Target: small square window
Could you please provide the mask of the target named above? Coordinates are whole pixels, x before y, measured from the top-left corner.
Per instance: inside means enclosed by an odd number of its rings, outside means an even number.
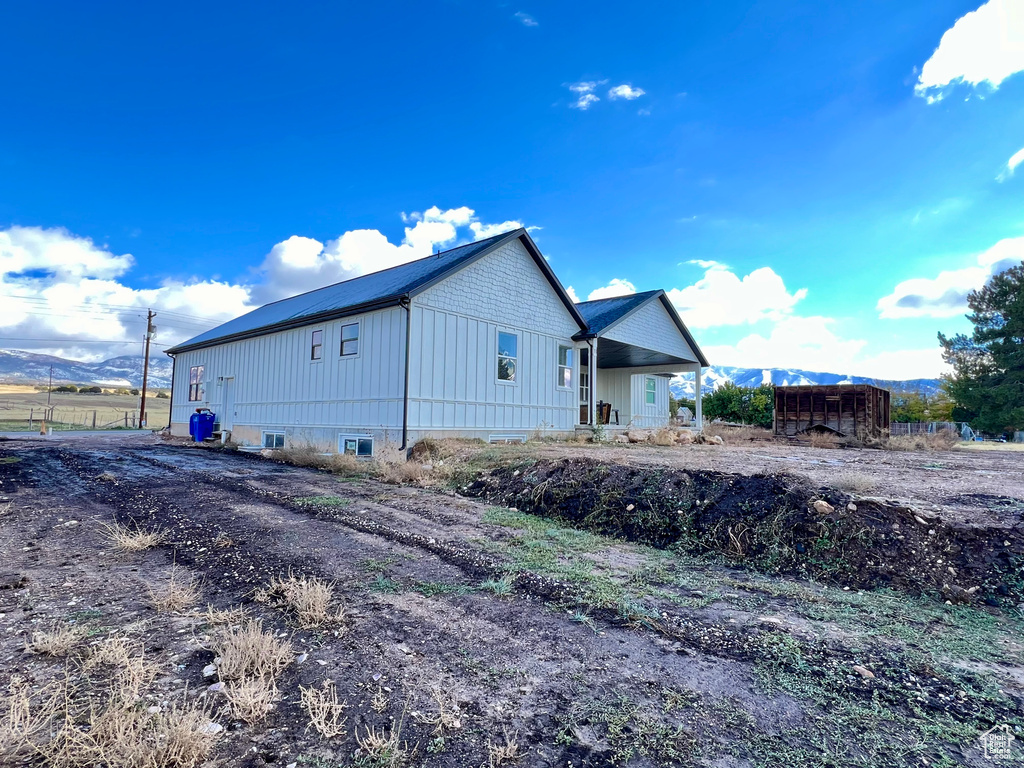
[[[264,432],[263,437],[263,447],[266,449],[283,449],[285,444],[285,434],[282,432]]]
[[[339,439],[340,447],[340,451],[345,454],[360,457],[371,457],[373,454],[373,438],[360,436],[344,436]]]
[[[341,331],[341,344],[340,353],[342,357],[353,356],[358,355],[359,349],[359,323],[353,323],[342,326]]]
[[[322,360],[323,334],[323,330],[315,330],[312,332],[311,347],[311,360]]]

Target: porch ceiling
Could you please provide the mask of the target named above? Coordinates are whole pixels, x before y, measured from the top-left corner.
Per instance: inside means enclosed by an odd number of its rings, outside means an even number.
[[[601,338],[597,352],[598,369],[630,368],[634,367],[680,365],[682,369],[693,365],[694,361],[681,358],[665,353],[647,349],[606,338]]]

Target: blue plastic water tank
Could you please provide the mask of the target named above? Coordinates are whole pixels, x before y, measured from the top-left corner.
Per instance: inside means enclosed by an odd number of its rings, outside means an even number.
[[[189,428],[190,435],[194,441],[201,442],[213,435],[213,427],[216,416],[208,409],[199,409],[190,417]]]

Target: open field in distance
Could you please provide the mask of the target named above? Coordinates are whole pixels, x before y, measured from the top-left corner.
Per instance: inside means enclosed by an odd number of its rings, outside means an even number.
[[[140,404],[140,396],[110,393],[94,394],[63,393],[51,392],[49,396],[56,428],[66,427],[92,428],[94,412],[97,428],[124,425],[124,416],[128,415],[130,426],[133,415],[137,418]],[[0,385],[0,431],[27,430],[30,416],[34,419],[36,428],[47,407],[47,391],[40,392],[33,385]],[[158,390],[150,390],[147,397],[148,424],[152,427],[164,427],[168,422],[170,400],[156,397]]]

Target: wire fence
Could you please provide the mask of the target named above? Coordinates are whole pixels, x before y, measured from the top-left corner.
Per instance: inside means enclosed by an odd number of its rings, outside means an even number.
[[[910,423],[900,422],[891,422],[890,427],[890,436],[905,436],[927,434],[934,434],[942,432],[956,432],[962,440],[971,441],[975,439],[976,435],[969,425],[964,422],[914,422]]]
[[[13,409],[6,413],[4,408],[0,408],[0,431],[34,431],[48,428],[56,431],[71,430],[135,429],[140,427],[139,410],[122,410],[110,408],[94,409],[47,407],[31,408],[19,408],[20,414]]]

